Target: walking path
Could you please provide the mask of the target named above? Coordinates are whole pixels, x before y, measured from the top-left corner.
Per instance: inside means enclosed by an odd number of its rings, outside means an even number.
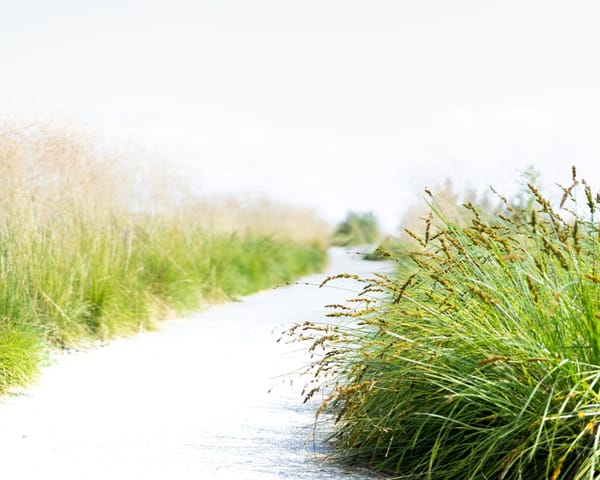
[[[325,445],[311,438],[314,414],[319,402],[303,404],[299,379],[290,386],[291,377],[281,376],[300,368],[308,359],[307,353],[298,346],[275,343],[280,331],[298,322],[323,320],[325,303],[339,303],[353,295],[356,285],[346,280],[339,280],[324,288],[299,284],[258,293],[237,302],[216,306],[191,317],[164,322],[160,330],[113,342],[107,346],[59,356],[57,362],[45,369],[38,383],[22,393],[0,398],[0,477],[10,479],[112,480],[159,479],[258,479],[365,479],[370,477],[327,463],[324,457]],[[326,275],[343,272],[364,274],[391,268],[385,264],[366,262],[340,249],[332,249],[329,271],[302,280],[311,284],[319,284]]]

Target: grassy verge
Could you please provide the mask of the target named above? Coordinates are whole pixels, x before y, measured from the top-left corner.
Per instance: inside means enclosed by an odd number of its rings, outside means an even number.
[[[401,479],[596,479],[600,473],[600,284],[597,209],[600,199],[586,183],[578,180],[573,170],[573,184],[565,189],[560,207],[555,207],[531,184],[528,203],[517,206],[506,201],[493,215],[468,204],[460,222],[449,220],[433,199],[422,234],[413,234],[417,247],[391,255],[398,264],[398,278],[359,279],[364,288],[356,301],[337,308],[333,315],[345,321],[325,326],[302,326],[300,339],[313,338],[312,351],[322,354],[312,367],[315,378],[309,397],[320,389],[328,394],[320,412],[332,414],[336,424],[331,440],[338,458],[390,473]]]
[[[321,268],[326,258],[327,229],[310,214],[263,203],[244,206],[232,200],[183,200],[170,187],[155,191],[150,178],[146,180],[120,160],[101,153],[83,138],[68,133],[36,127],[29,130],[4,128],[0,133],[0,394],[12,386],[27,384],[35,374],[49,348],[72,346],[150,328],[173,311],[180,312],[200,307],[208,302],[227,300],[265,288]]]

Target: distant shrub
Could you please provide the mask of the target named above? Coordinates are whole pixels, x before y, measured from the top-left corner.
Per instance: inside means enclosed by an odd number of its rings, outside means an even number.
[[[341,246],[358,245],[376,242],[380,234],[379,226],[376,216],[371,212],[363,213],[349,212],[344,220],[338,224],[334,232],[332,243],[334,245]]]

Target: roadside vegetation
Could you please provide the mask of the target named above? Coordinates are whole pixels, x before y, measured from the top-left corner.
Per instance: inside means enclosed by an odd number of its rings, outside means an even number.
[[[554,206],[532,182],[512,201],[500,196],[498,205],[483,208],[468,202],[454,215],[430,192],[420,228],[408,231],[412,241],[388,253],[397,266],[397,275],[356,278],[362,291],[346,305],[332,305],[331,321],[325,324],[296,325],[289,333],[296,341],[308,341],[315,360],[309,369],[313,376],[305,396],[325,395],[319,413],[321,419],[334,421],[331,442],[339,459],[388,473],[399,479],[552,479],[591,479],[600,476],[600,280],[598,208],[600,197],[587,182],[578,178],[573,167],[571,184],[560,191],[563,199]]]
[[[353,212],[349,212],[343,220],[336,226],[332,239],[332,244],[336,246],[354,246],[374,243],[378,241],[380,236],[380,231],[378,221],[372,212],[361,213]]]
[[[42,363],[49,349],[84,345],[88,342],[133,333],[156,326],[156,322],[175,313],[199,308],[209,302],[228,300],[289,280],[323,267],[329,234],[328,227],[309,213],[262,202],[241,203],[230,199],[192,199],[163,175],[156,175],[113,155],[103,152],[87,139],[73,133],[38,126],[23,128],[5,126],[0,129],[0,394],[13,386],[28,384]]]

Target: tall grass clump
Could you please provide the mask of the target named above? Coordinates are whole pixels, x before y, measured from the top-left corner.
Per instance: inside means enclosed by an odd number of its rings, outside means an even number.
[[[348,305],[333,305],[332,315],[340,321],[326,325],[306,324],[297,326],[290,332],[295,339],[310,341],[315,361],[308,369],[315,375],[306,395],[326,394],[319,415],[335,420],[331,441],[337,456],[343,460],[393,474],[398,479],[591,479],[600,477],[600,280],[598,250],[598,194],[573,171],[571,186],[562,189],[562,201],[555,207],[532,183],[528,187],[529,202],[510,202],[502,197],[502,206],[491,214],[466,203],[462,223],[449,220],[431,196],[421,233],[410,231],[418,246],[390,256],[397,262],[398,277],[357,278],[364,288]]]
[[[171,314],[199,307],[209,302],[229,299],[288,280],[322,267],[329,230],[311,214],[262,202],[244,204],[235,200],[182,198],[179,187],[170,185],[163,176],[157,177],[120,157],[105,153],[89,139],[69,131],[41,126],[21,128],[6,126],[0,128],[0,394],[14,385],[26,384],[35,373],[48,349],[80,345],[90,341],[128,334],[153,327],[156,321]]]

